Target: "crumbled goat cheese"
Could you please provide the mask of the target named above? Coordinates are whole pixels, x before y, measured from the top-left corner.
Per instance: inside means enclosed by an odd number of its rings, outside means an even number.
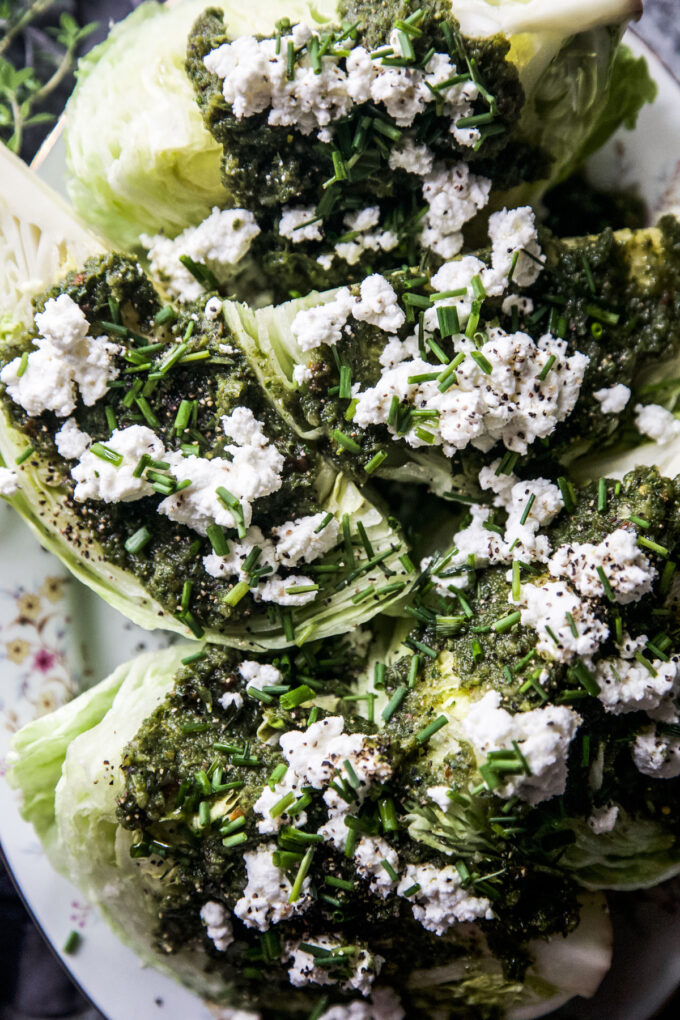
[[[431,172],[423,178],[423,197],[429,208],[424,220],[421,242],[443,258],[449,259],[461,250],[463,243],[462,227],[487,205],[492,181],[488,179],[471,173],[466,163],[461,162],[450,168],[440,163],[435,164]]]
[[[218,487],[223,487],[240,502],[245,527],[249,527],[252,518],[252,502],[279,490],[282,484],[283,457],[265,435],[263,426],[247,407],[236,407],[231,415],[222,417],[222,424],[225,434],[236,441],[225,448],[232,457],[231,461],[217,456],[211,460],[192,455],[187,457],[178,452],[167,453],[165,459],[170,465],[170,471],[178,481],[191,480],[191,486],[169,496],[159,505],[158,511],[204,535],[212,522],[230,528],[237,527],[238,519],[234,512],[224,505],[217,493]]]
[[[618,528],[598,544],[584,543],[565,544],[559,547],[549,561],[549,571],[554,576],[568,579],[580,594],[591,597],[604,597],[605,589],[596,569],[601,568],[608,581],[617,603],[624,604],[639,600],[651,591],[657,572],[649,560],[636,544],[637,535],[634,530]]]
[[[613,804],[609,804],[594,810],[588,819],[588,824],[595,835],[601,835],[609,832],[614,829],[619,813],[619,807]]]
[[[466,289],[466,293],[458,296],[438,299],[435,300],[433,306],[425,311],[424,324],[426,329],[433,331],[438,327],[437,308],[452,307],[456,309],[460,325],[464,329],[471,312],[474,296],[471,285],[472,279],[477,276],[481,278],[486,270],[485,264],[475,256],[467,255],[443,264],[430,280],[435,293],[441,293]]]
[[[232,926],[224,906],[220,903],[213,901],[207,901],[200,910],[200,917],[207,930],[206,933],[218,951],[225,951],[234,941]]]
[[[74,418],[69,418],[54,437],[57,450],[60,456],[66,459],[80,459],[89,447],[92,441],[90,436],[79,428]]]
[[[11,469],[4,467],[0,467],[0,496],[8,497],[13,495],[19,491],[18,479],[17,472]]]
[[[405,314],[398,302],[397,295],[393,288],[384,277],[379,274],[373,274],[363,280],[360,286],[360,300],[353,305],[352,312],[355,319],[372,324],[389,333],[396,333],[405,321]]]
[[[590,605],[579,598],[563,582],[555,581],[538,586],[531,583],[522,583],[519,603],[521,610],[521,624],[532,629],[539,635],[536,651],[546,659],[568,663],[577,657],[592,656],[609,635],[609,628],[598,619]],[[574,633],[566,613],[570,613],[573,623]]]
[[[204,288],[180,261],[180,256],[188,256],[194,261],[206,265],[223,283],[228,279],[230,270],[243,259],[260,230],[252,213],[244,209],[223,209],[214,206],[211,214],[197,227],[188,227],[173,240],[161,234],[152,236],[144,234],[140,235],[140,241],[148,251],[150,271],[162,278],[169,292],[183,302],[194,301],[202,296]]]
[[[247,883],[242,895],[234,906],[234,914],[248,927],[264,931],[268,930],[271,924],[277,924],[307,910],[313,901],[309,893],[310,880],[307,876],[302,884],[300,897],[293,903],[288,903],[292,888],[284,872],[273,864],[272,854],[276,849],[276,843],[260,845],[257,850],[244,852],[243,857],[247,871]]]
[[[123,429],[116,429],[104,445],[122,458],[122,462],[117,465],[98,456],[89,449],[84,452],[79,461],[70,472],[76,483],[73,496],[78,502],[91,499],[109,502],[127,502],[137,500],[154,493],[151,483],[142,476],[136,477],[134,473],[143,455],[160,461],[164,456],[164,448],[160,439],[147,426],[133,425]]]
[[[336,773],[341,771],[345,760],[349,760],[359,782],[358,795],[364,795],[374,781],[385,782],[391,774],[391,766],[372,745],[364,735],[359,733],[349,734],[344,733],[344,719],[339,716],[330,716],[313,724],[304,731],[289,731],[280,737],[281,750],[289,765],[304,780],[305,784],[319,789],[328,784]]]
[[[276,685],[281,683],[281,673],[277,668],[270,664],[258,662],[254,660],[243,660],[240,664],[238,668],[241,675],[249,684],[253,684],[257,687],[263,685]]]
[[[243,696],[238,692],[227,691],[218,700],[219,705],[226,710],[233,708],[238,711],[242,708],[244,703]]]
[[[304,826],[307,821],[307,814],[303,811],[291,816],[285,811],[272,817],[271,810],[289,793],[301,794],[302,781],[289,769],[283,780],[272,790],[268,784],[264,786],[260,795],[253,805],[253,811],[262,816],[258,823],[258,831],[262,834],[274,834],[283,826],[290,825],[298,827]]]
[[[416,144],[412,139],[408,138],[397,147],[391,150],[388,161],[391,170],[402,169],[409,173],[420,176],[426,176],[432,171],[434,156],[431,150],[425,145]]]
[[[379,361],[383,368],[391,368],[400,363],[415,358],[418,354],[418,341],[417,336],[413,335],[402,341],[398,336],[391,337],[380,354]]]
[[[209,321],[213,321],[217,319],[222,312],[223,302],[221,298],[214,296],[207,301],[204,310],[204,318]]]
[[[501,707],[501,695],[496,691],[490,691],[472,705],[462,721],[463,730],[478,757],[486,757],[492,750],[511,750],[514,741],[518,744],[531,773],[508,776],[493,793],[505,798],[516,796],[534,805],[564,793],[567,776],[567,760],[570,744],[582,720],[580,716],[570,708],[552,705],[513,715]]]
[[[246,576],[243,570],[243,565],[250,554],[256,546],[260,549],[260,555],[258,559],[258,567],[271,566],[274,571],[278,568],[278,564],[273,543],[265,538],[260,528],[256,526],[250,526],[247,530],[243,540],[230,542],[228,555],[221,557],[214,552],[203,558],[203,564],[206,571],[210,576],[227,578],[236,576],[240,580],[245,580]]]
[[[387,862],[396,873],[399,869],[399,858],[395,850],[383,838],[365,835],[360,838],[356,846],[353,860],[358,872],[362,878],[368,879],[371,892],[384,898],[388,896],[393,890],[395,883],[383,865],[383,860]]]
[[[305,592],[291,592],[287,589],[305,586],[312,586],[316,584],[312,577],[294,574],[284,578],[268,575],[262,587],[255,590],[256,599],[268,602],[273,602],[279,605],[293,607],[306,605],[315,600],[318,594],[316,590]]]
[[[370,1001],[355,1000],[347,1004],[333,1006],[322,1013],[318,1020],[403,1020],[405,1014],[397,995],[392,989],[385,987],[380,987],[373,992]]]
[[[441,936],[457,923],[472,922],[481,918],[490,920],[494,916],[490,900],[476,896],[461,886],[461,879],[454,865],[448,865],[442,868],[431,864],[416,865],[410,864],[405,868],[397,890],[398,895],[402,896],[411,887],[417,884],[421,888],[409,897],[412,904],[413,917],[427,930]]]
[[[519,314],[523,316],[528,316],[534,311],[534,303],[531,298],[515,294],[511,294],[504,298],[501,307],[503,314],[511,315],[514,308],[517,308]]]
[[[538,277],[543,268],[540,247],[537,240],[534,212],[530,206],[511,209],[504,209],[490,215],[488,232],[492,247],[491,258],[492,266],[483,279],[487,293],[493,296],[499,296],[507,286],[509,273],[515,262],[512,277],[514,284],[520,288],[530,286]]]
[[[641,711],[649,712],[658,708],[662,702],[669,700],[675,692],[680,675],[680,660],[676,655],[668,662],[647,657],[651,670],[636,660],[635,655],[643,652],[648,642],[646,634],[634,639],[625,633],[620,646],[620,656],[601,659],[596,665],[595,676],[600,688],[599,698],[606,710],[614,714]]]
[[[121,349],[103,336],[95,338],[88,336],[89,322],[77,303],[65,293],[46,302],[44,312],[35,314],[35,323],[41,335],[36,339],[36,349],[30,352],[22,373],[22,358],[16,357],[0,371],[0,381],[6,385],[9,397],[24,408],[31,417],[51,410],[59,417],[67,417],[75,409],[78,390],[85,405],[91,406],[107,392],[107,384],[120,373],[112,359]]]
[[[273,528],[272,533],[276,539],[276,556],[285,567],[295,567],[301,562],[310,563],[324,555],[337,545],[339,530],[338,522],[333,518],[317,533],[318,529],[327,516],[323,511],[313,515],[295,519]]]
[[[680,775],[680,737],[662,735],[657,732],[656,725],[638,734],[633,746],[632,755],[634,763],[640,772],[655,779],[664,779],[673,778]]]
[[[278,231],[280,235],[289,239],[295,244],[305,241],[321,241],[324,235],[322,222],[317,217],[315,206],[303,207],[297,207],[285,206],[282,210]]]
[[[292,965],[288,971],[290,983],[296,987],[303,987],[309,984],[326,985],[340,984],[345,991],[357,991],[366,996],[370,993],[375,979],[379,972],[384,961],[382,957],[373,955],[368,950],[361,949],[348,959],[352,966],[352,972],[346,981],[331,976],[327,967],[319,966],[314,956],[302,948],[300,943],[289,944],[287,959],[292,960]],[[323,936],[308,936],[304,942],[329,950],[340,949],[345,943],[336,936],[321,935]]]
[[[600,403],[602,413],[607,414],[617,414],[623,411],[631,396],[631,390],[623,384],[616,384],[612,386],[603,388],[593,393],[594,398]]]
[[[549,436],[558,423],[569,416],[577,400],[588,359],[578,352],[567,357],[565,342],[545,334],[537,343],[525,333],[508,334],[496,327],[489,331],[487,341],[478,351],[473,342],[461,336],[454,340],[454,351],[467,355],[456,371],[458,384],[441,393],[437,381],[409,382],[410,377],[432,374],[432,364],[417,357],[386,369],[375,386],[354,394],[357,399],[353,423],[361,428],[385,423],[393,437],[403,439],[413,448],[439,444],[448,457],[471,444],[486,452],[500,439],[508,449],[523,454],[536,439]],[[402,438],[388,421],[393,396],[419,410],[431,410],[438,415],[437,424],[427,425],[435,439],[430,444],[411,429]],[[551,355],[556,359],[548,376],[540,382],[537,377]],[[472,357],[473,353],[486,359],[481,365]]]
[[[643,405],[638,403],[635,407],[635,424],[639,432],[662,444],[668,443],[680,435],[680,421],[669,411],[660,405],[655,404]]]
[[[452,801],[449,795],[451,788],[445,785],[436,785],[428,788],[426,792],[429,799],[433,801],[442,811],[447,812],[452,805]]]
[[[324,344],[334,346],[342,339],[343,332],[355,302],[347,287],[340,289],[331,302],[305,309],[297,313],[291,325],[291,330],[301,350],[306,352]]]
[[[297,386],[300,387],[311,381],[313,377],[313,373],[311,365],[298,364],[293,367],[293,379]]]

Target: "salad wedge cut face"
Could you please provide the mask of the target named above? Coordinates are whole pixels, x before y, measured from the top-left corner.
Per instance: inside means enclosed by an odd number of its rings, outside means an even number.
[[[311,1011],[324,993],[329,1018],[334,1006],[370,1016],[437,1015],[440,1010],[481,1019],[501,1008],[520,1020],[574,993],[592,994],[610,961],[611,932],[602,896],[578,896],[574,883],[554,869],[542,875],[520,865],[482,872],[486,848],[472,823],[463,860],[427,847],[409,833],[404,781],[413,766],[408,741],[395,732],[389,736],[352,712],[354,684],[367,654],[366,642],[350,639],[311,643],[304,652],[248,658],[232,650],[185,645],[139,657],[50,717],[32,722],[13,739],[10,781],[24,793],[24,812],[49,847],[52,860],[96,904],[120,935],[149,963],[232,1008],[256,1009],[264,1019]],[[575,965],[587,945],[589,967]],[[424,789],[414,799],[426,806]]]
[[[551,462],[548,471],[582,457],[583,471],[588,471],[588,451],[611,449],[613,457],[636,441],[636,430],[649,435],[649,422],[639,414],[643,403],[673,401],[674,393],[653,380],[671,371],[680,343],[680,322],[674,302],[667,299],[680,285],[676,221],[667,217],[657,229],[606,232],[596,237],[559,240],[539,232],[529,207],[495,213],[490,219],[489,247],[447,262],[433,275],[414,269],[371,275],[360,283],[251,313],[242,306],[228,306],[247,323],[248,343],[272,379],[274,399],[295,410],[290,422],[299,434],[324,434],[329,456],[355,479],[372,472],[378,477],[426,482],[433,491],[451,500],[475,496],[475,471],[500,454],[512,464]],[[666,461],[664,451],[649,450],[647,463]],[[675,428],[671,417],[656,429],[655,438]],[[342,445],[346,434],[355,445]]]
[[[23,324],[10,317],[1,352],[3,491],[44,543],[83,580],[137,623],[254,647],[278,646],[345,630],[398,601],[408,586],[410,565],[399,532],[372,500],[289,428],[267,396],[221,312],[219,298],[179,311],[164,305],[139,264],[123,256],[103,254],[90,259],[41,296],[33,316]],[[65,214],[57,202],[54,207],[59,236],[52,236],[47,192],[8,158],[23,190],[25,232],[37,217],[44,233],[31,256],[38,270],[60,268],[70,256],[61,234]],[[18,216],[8,213],[3,248],[7,253],[6,293],[19,288],[12,248]],[[34,192],[44,205],[32,219],[30,195]]]

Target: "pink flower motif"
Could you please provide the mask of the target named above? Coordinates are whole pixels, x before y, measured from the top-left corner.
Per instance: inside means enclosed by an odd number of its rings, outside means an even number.
[[[34,661],[34,667],[44,673],[50,672],[55,662],[56,656],[51,652],[46,649],[41,649],[35,654]]]

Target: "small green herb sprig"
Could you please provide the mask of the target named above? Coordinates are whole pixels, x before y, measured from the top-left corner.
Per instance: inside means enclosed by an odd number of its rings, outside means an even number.
[[[14,153],[21,154],[26,128],[51,122],[54,118],[53,113],[41,108],[72,71],[80,45],[97,27],[96,22],[82,27],[68,12],[61,12],[58,25],[41,29],[34,24],[53,6],[55,0],[0,0],[0,138]],[[30,29],[33,45],[24,45],[25,65],[20,67],[15,55]]]

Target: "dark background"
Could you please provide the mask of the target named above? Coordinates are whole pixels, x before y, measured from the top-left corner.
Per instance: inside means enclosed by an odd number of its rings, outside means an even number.
[[[0,1020],[47,1020],[52,1017],[74,1020],[104,1020],[100,1013],[87,1003],[71,983],[43,941],[16,893],[0,857]],[[59,0],[12,52],[12,58],[18,66],[42,43],[44,28],[57,23],[60,12],[66,11],[74,15],[81,25],[99,21],[98,29],[86,40],[88,48],[105,37],[110,19],[117,20],[139,5],[142,0]],[[637,29],[676,73],[680,76],[680,0],[646,0],[644,16]],[[23,154],[28,159],[39,145],[45,133],[45,128],[28,129]],[[53,97],[52,107],[56,114],[61,109],[73,85],[71,78]],[[659,1020],[675,1020],[680,1014],[680,994],[659,1014]],[[614,1016],[601,1020],[617,1020]]]

